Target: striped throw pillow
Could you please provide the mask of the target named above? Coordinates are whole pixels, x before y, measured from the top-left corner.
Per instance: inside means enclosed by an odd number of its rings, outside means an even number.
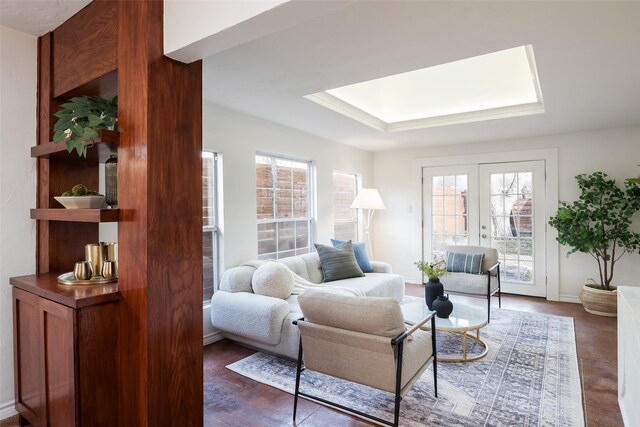
[[[323,274],[323,282],[329,282],[337,280],[355,277],[362,277],[364,274],[358,265],[356,260],[351,241],[348,241],[335,247],[318,244],[314,244],[319,256],[321,267]]]
[[[482,262],[484,257],[484,253],[474,254],[457,253],[453,252],[447,252],[446,263],[446,270],[450,272],[460,272],[472,274],[480,274]]]

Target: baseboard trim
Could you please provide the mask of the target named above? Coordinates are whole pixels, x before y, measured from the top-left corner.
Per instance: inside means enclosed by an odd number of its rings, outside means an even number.
[[[10,400],[0,404],[0,420],[4,420],[8,418],[10,418],[16,415],[17,415],[17,411],[15,409],[15,402],[14,400]]]
[[[203,338],[203,346],[205,346],[221,340],[224,338],[219,331],[218,331],[207,334]]]
[[[567,302],[572,303],[581,304],[581,302],[578,296],[570,295],[560,295],[559,297],[559,301],[562,302]]]

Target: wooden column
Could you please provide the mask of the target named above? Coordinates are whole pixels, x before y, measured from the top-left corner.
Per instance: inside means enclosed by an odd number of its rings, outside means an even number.
[[[118,71],[120,147],[119,152],[119,204],[121,212],[119,227],[119,315],[120,327],[118,351],[120,378],[119,425],[152,426],[201,426],[203,422],[202,310],[202,232],[201,187],[202,111],[201,62],[185,65],[163,56],[163,1],[124,1],[119,4]]]

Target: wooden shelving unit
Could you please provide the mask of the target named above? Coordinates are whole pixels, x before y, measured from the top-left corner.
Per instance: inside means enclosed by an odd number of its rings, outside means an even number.
[[[119,2],[94,1],[51,33],[38,38],[38,143],[31,148],[31,157],[37,159],[38,179],[36,206],[30,212],[30,217],[37,221],[36,274],[11,278],[13,300],[15,347],[16,408],[20,416],[19,425],[43,426],[47,425],[108,427],[119,424],[118,413],[119,376],[117,358],[120,291],[117,283],[73,286],[60,285],[56,279],[60,273],[73,271],[74,263],[85,258],[84,246],[100,240],[99,223],[119,221],[119,209],[65,209],[53,198],[81,183],[92,189],[98,189],[101,163],[118,153],[120,132],[103,130],[88,142],[87,157],[79,157],[76,151],[68,152],[64,142],[54,143],[52,139],[56,113],[70,97],[82,95],[108,97],[118,95],[117,55]]]
[[[37,220],[36,275],[13,278],[15,387],[15,399],[21,425],[44,426],[203,425],[202,316],[202,229],[196,220],[202,214],[201,195],[191,192],[174,192],[174,188],[196,188],[201,185],[202,113],[202,63],[183,64],[162,55],[162,29],[163,2],[93,1],[53,31],[38,38],[38,116],[37,145],[30,150],[38,169],[37,200],[30,217]],[[86,159],[66,151],[66,145],[51,142],[55,121],[54,115],[69,98],[80,95],[107,97],[117,96],[122,133],[103,131],[88,151]],[[84,245],[100,241],[100,223],[118,221],[119,281],[108,288],[68,289],[56,282],[57,275],[72,270],[75,262],[85,258]],[[123,208],[122,222],[119,210],[63,210],[53,198],[81,183],[92,189],[99,188],[100,164],[119,151],[119,203]],[[155,375],[166,370],[171,365],[170,375]]]

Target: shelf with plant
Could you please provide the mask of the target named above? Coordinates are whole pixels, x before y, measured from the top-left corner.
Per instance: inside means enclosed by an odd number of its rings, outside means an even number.
[[[35,158],[60,160],[64,164],[75,164],[90,171],[99,162],[105,163],[111,156],[118,154],[119,134],[117,130],[117,97],[107,98],[84,96],[77,96],[62,105],[62,109],[54,114],[58,119],[54,127],[54,133],[52,141],[32,147],[31,156]],[[56,197],[85,196],[102,197],[101,203],[81,206],[82,209],[67,209],[59,207],[41,206],[31,210],[31,218],[39,220],[98,223],[103,222],[117,222],[119,218],[119,210],[99,208],[104,202],[104,196],[96,192],[77,194],[67,191],[56,194],[49,194]],[[70,155],[75,149],[77,156]]]
[[[31,147],[31,158],[58,159],[62,159],[76,163],[79,162],[97,162],[104,163],[112,155],[117,154],[117,150],[120,135],[118,131],[105,129],[97,130],[98,136],[86,141],[87,152],[86,157],[74,156],[69,153],[65,144],[57,143],[53,141]]]

